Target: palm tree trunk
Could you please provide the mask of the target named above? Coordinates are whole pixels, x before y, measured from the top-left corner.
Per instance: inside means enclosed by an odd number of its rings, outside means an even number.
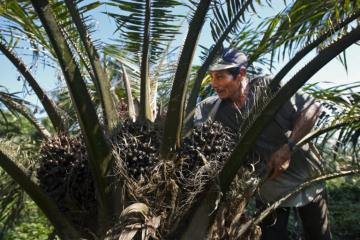
[[[19,58],[0,41],[0,49],[3,53],[13,64],[17,69],[24,77],[39,99],[48,115],[51,122],[55,130],[65,132],[66,130],[63,122],[60,115],[56,109],[56,107],[54,103],[47,95],[37,82],[20,58]]]

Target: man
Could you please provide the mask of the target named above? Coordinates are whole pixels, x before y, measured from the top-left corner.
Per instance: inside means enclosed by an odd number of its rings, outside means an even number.
[[[316,156],[314,147],[310,144],[306,144],[294,152],[294,145],[311,130],[319,114],[320,108],[311,98],[297,94],[284,105],[274,117],[271,123],[263,130],[254,147],[252,157],[256,156],[268,169],[271,173],[260,188],[257,198],[257,207],[261,207],[278,199],[295,188],[321,170],[321,164]],[[195,111],[194,121],[195,125],[208,120],[220,122],[234,131],[238,131],[242,122],[247,116],[251,109],[258,107],[259,101],[258,97],[261,92],[265,92],[265,88],[269,81],[269,77],[262,77],[249,80],[247,76],[247,56],[236,49],[225,49],[219,60],[210,67],[211,84],[217,95],[206,99],[199,104]],[[328,221],[327,205],[323,196],[324,183],[306,188],[286,201],[261,223],[262,233],[262,239],[277,240],[287,239],[287,225],[290,207],[296,207],[301,219],[306,239],[323,240],[331,239]]]

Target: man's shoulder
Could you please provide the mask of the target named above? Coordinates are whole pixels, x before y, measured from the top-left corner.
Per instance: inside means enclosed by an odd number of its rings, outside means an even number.
[[[218,101],[219,97],[217,96],[211,96],[209,97],[208,97],[201,101],[198,105],[198,107],[202,107],[211,106],[213,105]]]
[[[195,126],[209,120],[209,118],[212,118],[212,113],[216,107],[216,103],[218,100],[219,99],[218,96],[211,96],[206,98],[199,103],[197,105],[194,114],[194,122]]]

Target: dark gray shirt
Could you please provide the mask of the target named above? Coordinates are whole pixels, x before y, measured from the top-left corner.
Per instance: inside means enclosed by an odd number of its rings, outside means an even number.
[[[261,107],[261,101],[257,97],[263,92],[270,79],[266,77],[250,80],[249,93],[245,105],[240,110],[230,99],[221,100],[216,96],[210,97],[199,103],[195,111],[194,120],[195,125],[199,124],[207,120],[216,121],[220,122],[234,131],[238,131],[240,126],[249,113],[252,108]],[[286,143],[289,136],[293,128],[293,125],[300,112],[313,103],[313,99],[303,94],[295,94],[295,96],[282,107],[264,130],[257,140],[254,147],[252,156],[257,156],[262,164],[259,165],[266,166],[266,162],[270,159],[271,155],[283,144]],[[273,180],[266,180],[259,191],[259,198],[265,202],[273,202],[283,195],[289,192],[313,176],[320,173],[321,169],[320,161],[309,144],[305,144],[297,151],[293,153],[288,170]],[[323,190],[323,183],[310,187],[292,197],[281,205],[284,206],[301,206],[306,204],[312,200],[315,196]]]

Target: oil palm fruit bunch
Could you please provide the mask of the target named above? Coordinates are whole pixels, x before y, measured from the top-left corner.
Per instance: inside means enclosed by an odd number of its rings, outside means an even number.
[[[221,123],[215,122],[207,122],[193,129],[189,135],[184,138],[182,147],[177,151],[177,158],[182,160],[184,165],[188,166],[188,170],[192,171],[201,166],[205,164],[209,161],[215,161],[221,164],[225,161],[231,152],[234,148],[236,140],[236,134],[232,133],[228,128],[224,127]]]
[[[95,192],[92,178],[88,163],[85,145],[80,137],[70,137],[64,134],[59,134],[59,135],[51,138],[43,143],[40,152],[40,164],[37,170],[37,175],[41,188],[50,195],[50,197],[54,199],[60,209],[70,218],[76,221],[77,224],[83,225],[87,214],[97,208],[96,207]],[[83,219],[80,215],[83,214]]]
[[[157,124],[152,126],[145,124],[141,124],[137,122],[133,122],[130,120],[126,120],[117,129],[112,137],[113,147],[120,157],[127,174],[136,180],[138,180],[143,177],[149,176],[153,167],[155,166],[158,158],[158,152],[160,144],[159,139],[160,139]]]

